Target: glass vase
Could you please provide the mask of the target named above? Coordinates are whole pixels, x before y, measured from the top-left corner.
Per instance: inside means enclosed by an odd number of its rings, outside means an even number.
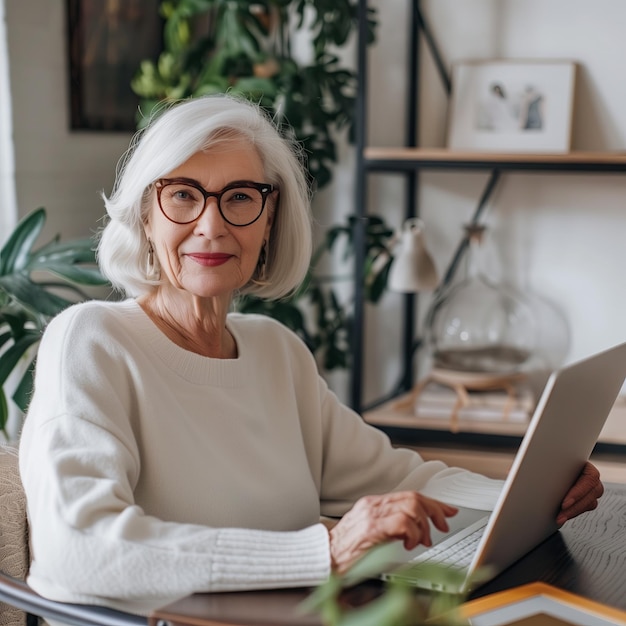
[[[469,225],[465,227],[468,244],[462,274],[435,299],[427,315],[427,325],[426,338],[435,369],[494,374],[506,374],[518,372],[531,357],[536,346],[536,326],[532,310],[522,294],[503,284],[499,284],[490,277],[485,269],[485,227],[481,225]]]

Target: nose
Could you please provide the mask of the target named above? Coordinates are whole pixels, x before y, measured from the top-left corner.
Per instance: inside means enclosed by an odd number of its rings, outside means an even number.
[[[227,223],[222,216],[218,208],[217,198],[213,197],[209,197],[206,202],[205,209],[195,224],[194,232],[201,234],[209,238],[213,238],[223,236],[227,231]]]

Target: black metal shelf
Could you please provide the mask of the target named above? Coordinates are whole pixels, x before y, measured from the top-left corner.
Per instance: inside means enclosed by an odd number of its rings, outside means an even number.
[[[368,79],[367,28],[368,0],[358,0],[359,39],[357,53],[358,81],[355,127],[356,148],[355,211],[357,217],[364,218],[367,214],[367,177],[373,173],[389,173],[402,175],[405,182],[403,214],[405,219],[419,215],[418,196],[419,173],[424,170],[453,170],[487,171],[490,175],[471,220],[472,223],[478,223],[496,186],[504,173],[527,172],[544,173],[626,174],[626,152],[576,151],[554,154],[503,153],[456,151],[441,148],[419,148],[418,126],[419,112],[419,71],[420,37],[424,40],[439,73],[445,90],[449,95],[451,87],[445,64],[437,48],[434,38],[420,9],[420,0],[410,0],[409,39],[407,49],[407,118],[404,123],[405,147],[369,147],[367,140],[367,83]],[[355,311],[352,333],[353,365],[350,394],[351,405],[360,414],[363,409],[364,308],[364,293],[361,269],[365,260],[365,244],[364,219],[356,219],[354,239],[355,253],[354,284]],[[370,403],[370,409],[410,389],[413,379],[413,361],[416,347],[415,322],[417,299],[414,295],[405,295],[402,314],[403,327],[400,351],[403,365],[403,375],[397,386],[383,398]],[[403,429],[402,438],[421,437],[459,440],[459,436],[418,428]],[[461,240],[445,273],[442,284],[449,284],[467,246],[467,240]],[[502,442],[500,437],[486,433],[468,436],[487,442]],[[402,433],[392,428],[382,428],[399,437]],[[616,445],[615,451],[626,453],[626,446]],[[507,442],[517,444],[519,439],[514,437]]]

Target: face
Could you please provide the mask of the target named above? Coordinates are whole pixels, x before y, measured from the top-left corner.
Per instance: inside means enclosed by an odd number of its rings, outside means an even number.
[[[161,274],[165,287],[172,286],[199,297],[229,296],[248,282],[256,267],[262,242],[269,237],[272,215],[275,202],[275,192],[269,196],[262,214],[256,222],[244,227],[233,226],[224,220],[219,211],[216,197],[209,197],[206,202],[206,208],[198,220],[189,224],[176,224],[167,219],[160,209],[155,188],[150,209],[144,228],[147,237],[152,240],[155,252],[161,267]],[[210,151],[197,153],[180,166],[168,173],[164,178],[185,178],[196,182],[208,192],[218,192],[235,181],[266,182],[261,160],[255,150],[242,139]]]

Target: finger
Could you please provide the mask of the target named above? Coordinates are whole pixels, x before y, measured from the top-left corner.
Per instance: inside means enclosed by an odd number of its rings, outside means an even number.
[[[568,519],[586,511],[596,509],[598,502],[598,498],[602,496],[603,486],[599,482],[598,488],[586,493],[583,497],[576,501],[570,506],[566,508],[562,508],[561,512],[566,514]]]
[[[427,512],[421,507],[407,507],[406,502],[403,508],[390,509],[385,515],[375,519],[375,530],[372,534],[380,541],[386,541],[392,539],[401,540],[407,549],[411,549],[419,544],[432,545],[430,523],[430,518]]]
[[[580,501],[573,506],[560,512],[557,517],[556,522],[559,526],[563,525],[567,521],[574,518],[583,513],[596,509],[598,505],[598,498],[591,498]]]
[[[584,469],[576,485],[577,489],[570,490],[564,499],[561,510],[557,518],[557,524],[562,525],[566,521],[573,518],[582,513],[593,510],[598,507],[598,499],[604,494],[604,487],[599,478],[599,472],[589,463],[589,467]],[[581,484],[582,488],[578,489]]]
[[[458,509],[444,504],[437,501],[424,502],[424,507],[435,528],[443,532],[448,532],[449,526],[447,522],[447,517],[455,516],[458,512]]]
[[[589,462],[586,462],[577,480],[567,493],[562,503],[562,510],[570,509],[577,502],[587,497],[589,493],[595,494],[595,497],[600,497],[604,489],[600,480],[600,474],[596,467]]]
[[[409,501],[414,504],[414,511],[412,514],[415,519],[422,518],[431,520],[436,529],[446,533],[449,529],[446,518],[458,514],[457,508],[439,501],[422,495],[418,493],[413,493],[413,498]],[[429,535],[430,535],[430,527],[427,523]]]

